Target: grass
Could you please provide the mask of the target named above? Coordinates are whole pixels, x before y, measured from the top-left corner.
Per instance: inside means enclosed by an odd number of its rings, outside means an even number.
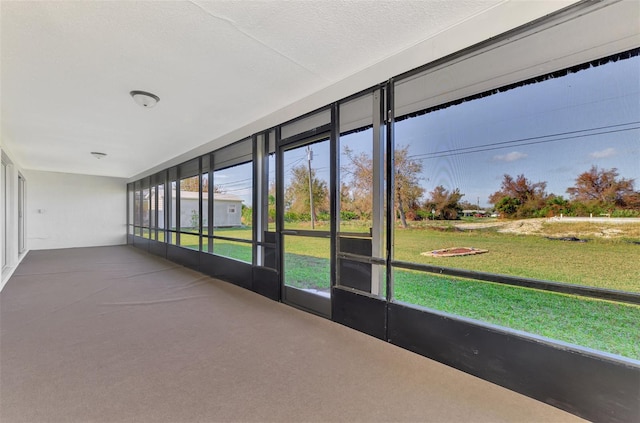
[[[531,289],[449,277],[406,270],[396,270],[394,274],[395,296],[397,300],[438,310],[587,347],[640,360],[640,306],[597,300]]]
[[[640,306],[604,301],[524,288],[400,269],[394,270],[394,293],[397,300],[543,336],[558,340],[640,360]],[[553,241],[540,236],[500,233],[493,229],[460,231],[443,224],[438,228],[426,227],[410,230],[396,229],[395,258],[399,260],[535,278],[639,292],[640,260],[637,259],[640,246],[630,243],[625,239],[594,239],[586,243]],[[329,239],[285,236],[285,277],[288,286],[326,290],[330,287]],[[453,246],[469,246],[490,250],[488,254],[449,258],[436,258],[421,256],[420,252]],[[251,262],[251,245],[247,244],[215,239],[214,250],[216,254]],[[244,238],[252,232],[247,228],[216,231],[221,236]],[[182,235],[181,242],[197,249],[198,239],[196,235]],[[564,234],[566,229],[554,227],[555,234]]]
[[[395,239],[395,260],[532,278],[635,292],[640,292],[640,259],[640,246],[619,240],[593,239],[586,243],[566,242],[548,239],[542,236],[500,233],[493,229],[469,231],[440,231],[427,228],[415,230],[397,229]],[[419,253],[445,248],[456,247],[472,247],[489,250],[486,254],[448,258],[423,256]]]

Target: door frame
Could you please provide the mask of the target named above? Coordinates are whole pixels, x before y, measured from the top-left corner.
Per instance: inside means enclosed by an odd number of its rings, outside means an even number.
[[[277,235],[279,279],[281,290],[281,301],[287,304],[324,317],[331,318],[331,293],[335,285],[336,277],[336,261],[335,257],[336,247],[336,213],[337,207],[336,184],[336,169],[340,166],[337,162],[337,121],[337,108],[335,104],[331,109],[331,123],[299,134],[285,139],[280,139],[280,130],[276,134],[276,231]],[[284,225],[284,153],[288,151],[318,142],[323,140],[328,140],[330,153],[329,163],[330,173],[329,181],[330,221],[330,227],[329,234],[325,231],[303,231],[285,230]],[[300,289],[285,285],[284,264],[284,242],[285,236],[304,236],[330,239],[330,275],[329,296],[326,297],[310,293]]]

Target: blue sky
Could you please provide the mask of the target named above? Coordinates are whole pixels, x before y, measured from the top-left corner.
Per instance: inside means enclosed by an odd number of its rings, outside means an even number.
[[[640,58],[636,56],[541,82],[521,87],[426,114],[397,122],[395,129],[397,147],[409,146],[409,155],[423,164],[421,183],[427,193],[439,184],[450,190],[458,187],[465,195],[464,200],[488,207],[488,196],[498,190],[504,173],[514,176],[522,173],[532,182],[547,181],[547,192],[568,197],[565,190],[574,184],[575,178],[595,165],[601,168],[618,168],[621,177],[636,180],[635,187],[640,190]],[[247,166],[219,171],[216,184],[225,184],[229,193],[240,197],[251,206],[251,176]],[[327,143],[313,145],[314,154],[312,165],[318,176],[329,181],[329,152]],[[350,135],[342,141],[358,152],[358,145],[371,148],[371,130]],[[285,179],[289,178],[289,171],[292,166],[306,163],[306,149],[302,148],[285,154]]]
[[[524,174],[530,181],[547,181],[547,192],[567,196],[566,189],[574,184],[575,178],[595,165],[601,168],[618,168],[621,177],[636,179],[636,190],[640,180],[640,58],[634,58],[607,64],[467,102],[421,116],[396,123],[396,146],[409,146],[409,154],[423,163],[422,182],[427,191],[440,184],[448,189],[459,188],[465,195],[465,200],[475,203],[479,196],[481,206],[486,206],[489,195],[499,189],[503,174]]]

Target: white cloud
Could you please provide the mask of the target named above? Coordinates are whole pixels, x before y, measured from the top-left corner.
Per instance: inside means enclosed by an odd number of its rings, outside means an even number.
[[[597,159],[605,158],[613,156],[616,154],[616,150],[613,148],[608,148],[600,151],[596,151],[592,153],[590,153],[590,157]]]
[[[493,157],[494,160],[499,161],[511,162],[526,158],[528,155],[524,153],[514,151],[509,153],[505,155],[498,155]]]

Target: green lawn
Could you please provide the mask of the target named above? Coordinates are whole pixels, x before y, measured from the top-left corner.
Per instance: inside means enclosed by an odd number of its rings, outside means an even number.
[[[585,243],[550,240],[540,236],[499,233],[493,230],[459,231],[440,231],[428,229],[411,230],[397,229],[395,237],[395,256],[396,260],[531,278],[635,292],[640,292],[640,245],[619,240],[593,239]],[[489,250],[486,254],[458,257],[431,257],[423,256],[419,253],[450,247],[472,247]]]
[[[640,360],[640,306],[604,301],[524,288],[400,269],[394,272],[394,293],[397,300],[462,316]],[[407,261],[514,275],[638,292],[639,259],[640,246],[617,240],[596,240],[586,243],[568,243],[550,240],[537,236],[521,236],[499,233],[489,230],[465,232],[427,229],[417,230],[397,230],[395,241],[396,260]],[[329,240],[325,238],[310,238],[287,236],[285,243],[286,283],[291,286],[324,290],[329,289]],[[435,258],[420,256],[420,252],[453,246],[469,246],[490,250],[488,254],[451,258]],[[215,239],[214,251],[218,254],[249,262],[251,258],[251,245]],[[244,238],[251,233],[249,229],[227,229],[217,235]],[[192,242],[197,249],[197,236],[182,235],[181,243]]]

